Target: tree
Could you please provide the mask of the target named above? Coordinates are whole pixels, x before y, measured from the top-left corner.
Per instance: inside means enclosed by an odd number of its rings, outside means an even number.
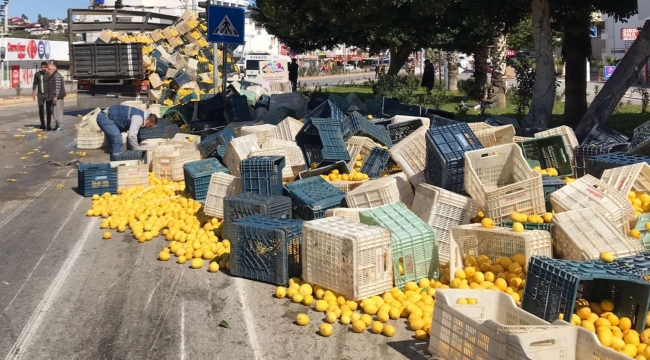
[[[49,25],[49,19],[46,17],[41,16],[41,14],[38,14],[37,21],[42,27],[47,28]]]
[[[21,17],[21,19],[26,20],[28,20],[28,17],[24,14],[22,14]]]
[[[646,21],[636,40],[632,44],[628,51],[618,65],[615,71],[600,91],[580,121],[575,131],[577,136],[581,139],[585,137],[594,126],[604,123],[612,114],[625,93],[634,82],[638,75],[650,56],[650,21]]]

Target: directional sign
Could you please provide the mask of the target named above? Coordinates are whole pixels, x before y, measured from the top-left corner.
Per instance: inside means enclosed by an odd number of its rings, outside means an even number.
[[[208,10],[208,42],[243,45],[245,40],[244,35],[244,8],[228,7],[211,5]]]

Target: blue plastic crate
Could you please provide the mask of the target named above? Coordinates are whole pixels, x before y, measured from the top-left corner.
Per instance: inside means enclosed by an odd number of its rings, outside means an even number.
[[[482,117],[482,121],[489,125],[497,127],[507,125],[513,125],[515,129],[520,128],[518,120],[513,118],[497,115],[489,114]]]
[[[297,118],[294,111],[294,116],[289,115],[290,109],[284,107],[280,107],[268,112],[261,116],[260,120],[264,122],[264,124],[277,125],[289,116],[294,117],[292,118]]]
[[[231,240],[236,238],[236,230],[233,224],[239,219],[249,216],[259,214],[275,218],[288,219],[292,219],[292,201],[289,197],[281,196],[268,196],[251,193],[242,193],[240,194],[225,197],[223,201],[224,215],[222,231],[222,238]]]
[[[298,180],[288,183],[284,186],[285,194],[291,197],[294,216],[306,220],[311,220],[324,218],[326,210],[332,208],[339,207],[346,194],[318,176],[314,176],[306,179]]]
[[[180,98],[178,102],[183,105],[187,104],[193,101],[197,101],[199,100],[199,96],[195,93],[191,93],[187,95],[181,98]]]
[[[587,144],[582,144],[574,148],[575,176],[577,177],[581,177],[587,174],[588,159],[594,156],[616,152],[626,152],[628,148],[629,143],[622,143],[592,142]]]
[[[387,129],[391,140],[393,144],[397,144],[400,141],[405,138],[419,128],[423,126],[423,123],[421,119],[415,119],[406,121],[387,125]]]
[[[115,161],[124,161],[135,160],[139,161],[144,164],[147,164],[147,150],[128,150],[123,152],[118,155]]]
[[[228,99],[226,105],[226,112],[228,115],[227,119],[228,123],[235,122],[246,122],[253,121],[253,119],[250,106],[249,105],[246,96],[242,95],[237,95],[239,96],[234,96]]]
[[[650,164],[650,157],[641,155],[632,154],[616,152],[617,153],[611,153],[594,156],[589,158],[587,162],[587,173],[597,178],[600,178],[605,170],[613,168],[645,162]]]
[[[532,256],[528,263],[526,281],[522,305],[522,309],[549,322],[557,320],[560,314],[574,314],[575,300],[580,299],[599,302],[607,298],[614,303],[614,314],[620,317],[629,317],[633,322],[633,328],[638,331],[644,331],[646,315],[650,306],[650,283],[623,271],[619,271],[605,264],[593,261],[585,262],[552,259],[547,257]]]
[[[632,154],[645,155],[650,155],[650,121],[648,121],[639,126],[634,129],[632,138],[630,142],[628,153]]]
[[[465,161],[464,156],[465,152],[484,148],[466,123],[460,123],[439,127],[433,127],[428,130],[426,134],[426,164],[424,174],[426,183],[460,194],[465,194],[464,185],[464,171]]]
[[[335,106],[331,101],[327,100],[316,107],[303,117],[303,123],[308,124],[311,118],[325,118],[337,120],[342,122],[345,118],[345,115],[342,110]]]
[[[81,195],[87,197],[96,194],[100,195],[107,192],[113,194],[117,193],[117,168],[111,168],[110,164],[78,164],[78,190]]]
[[[162,60],[158,60],[156,63],[156,73],[160,76],[161,80],[165,78],[168,70],[171,65],[167,62]]]
[[[420,105],[411,105],[403,104],[396,100],[386,97],[381,98],[382,103],[381,110],[380,114],[385,117],[393,117],[398,115],[409,116],[420,116],[422,111]]]
[[[436,115],[427,115],[427,116],[430,120],[430,128],[446,126],[450,125],[459,124],[460,122],[458,121],[446,118]]]
[[[150,128],[141,128],[138,133],[138,137],[140,141],[146,139],[163,138],[164,131],[164,127],[162,122],[158,122],[156,125]]]
[[[388,125],[392,124],[393,120],[392,118],[378,118],[380,119],[375,119],[371,120],[372,123],[387,129]]]
[[[613,263],[605,263],[599,260],[596,260],[597,263],[607,266],[608,268],[612,268],[618,271],[622,271],[641,279],[646,276],[650,275],[650,252],[645,252],[636,255],[625,257],[616,258]]]
[[[328,100],[332,102],[337,108],[343,111],[347,111],[350,105],[348,100],[346,98],[336,95],[333,94],[328,97]]]
[[[456,115],[453,113],[438,109],[430,108],[424,108],[423,106],[421,116],[434,115],[435,115],[448,119],[452,120],[456,120]]]
[[[581,144],[602,143],[613,143],[615,144],[626,143],[629,141],[629,137],[603,124],[600,124],[593,127],[589,133],[585,138]]]
[[[174,78],[171,82],[169,86],[171,89],[176,90],[180,89],[182,86],[192,81],[192,76],[184,71],[185,70],[179,70],[176,74]]]
[[[368,110],[368,113],[375,116],[379,116],[381,112],[382,104],[382,99],[365,99],[364,102],[365,105]]]
[[[350,161],[350,157],[342,134],[340,122],[336,120],[325,118],[312,118],[309,123],[305,125],[296,136],[296,144],[301,147],[307,164],[326,162],[331,163],[341,160]]]
[[[235,131],[231,128],[227,127],[220,131],[209,136],[203,139],[197,146],[199,151],[203,157],[203,158],[214,157],[216,152],[219,145],[227,146],[232,139],[236,137]]]
[[[340,174],[350,174],[350,169],[348,165],[348,162],[344,161],[338,161],[338,162],[324,166],[318,168],[305,170],[299,173],[297,179],[304,179],[316,176],[329,174],[334,169],[338,170]]]
[[[515,128],[515,135],[521,137],[528,137],[533,138],[536,133],[548,130],[547,128]]]
[[[282,173],[285,166],[285,160],[284,156],[253,156],[241,161],[240,166],[242,189],[243,192],[249,192],[261,195],[272,195],[281,196],[283,193],[283,182]]]
[[[379,178],[384,171],[387,163],[390,158],[390,154],[389,151],[378,147],[374,147],[371,151],[368,156],[365,160],[360,170],[362,174],[367,174],[369,178]]]
[[[229,170],[224,166],[215,158],[208,158],[202,160],[185,163],[183,166],[185,185],[185,191],[194,199],[198,201],[205,201],[210,183],[211,175],[216,172],[229,173]]]
[[[302,276],[302,268],[300,258],[302,239],[302,229],[303,221],[298,219],[282,219],[260,215],[253,215],[236,220],[234,225],[237,237],[231,240],[230,263],[230,272],[236,276],[281,286],[287,286],[289,278]]]
[[[565,182],[555,177],[543,176],[542,178],[543,188],[546,206],[546,212],[552,212],[552,206],[550,202],[550,197],[552,193],[560,189],[565,186]]]
[[[308,102],[308,111],[314,110],[315,109],[319,106],[328,101],[330,94],[326,93],[316,93],[312,94]]]
[[[368,120],[359,113],[357,112],[353,112],[342,122],[343,132],[343,138],[346,139],[352,136],[365,136],[387,147],[391,147],[393,143],[387,129],[379,125],[377,125]]]
[[[349,106],[348,107],[348,111],[358,111],[364,114],[368,114],[369,112],[363,101],[361,101],[357,95],[353,93],[351,93],[345,98],[348,102]]]

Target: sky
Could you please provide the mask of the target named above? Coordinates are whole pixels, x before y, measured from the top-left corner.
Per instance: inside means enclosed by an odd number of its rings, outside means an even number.
[[[58,18],[63,19],[67,17],[67,8],[87,8],[89,4],[89,0],[9,0],[8,6],[10,17],[20,16],[24,14],[32,21],[36,21],[39,13],[44,17],[53,19]]]

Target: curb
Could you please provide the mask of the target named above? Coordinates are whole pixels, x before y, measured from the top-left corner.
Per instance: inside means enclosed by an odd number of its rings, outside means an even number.
[[[19,105],[28,104],[32,103],[36,105],[37,101],[33,100],[32,97],[22,97],[24,98],[14,99],[4,99],[0,98],[0,107],[10,106],[13,105]],[[73,93],[66,96],[65,100],[73,99],[76,100],[77,98],[77,93]]]

